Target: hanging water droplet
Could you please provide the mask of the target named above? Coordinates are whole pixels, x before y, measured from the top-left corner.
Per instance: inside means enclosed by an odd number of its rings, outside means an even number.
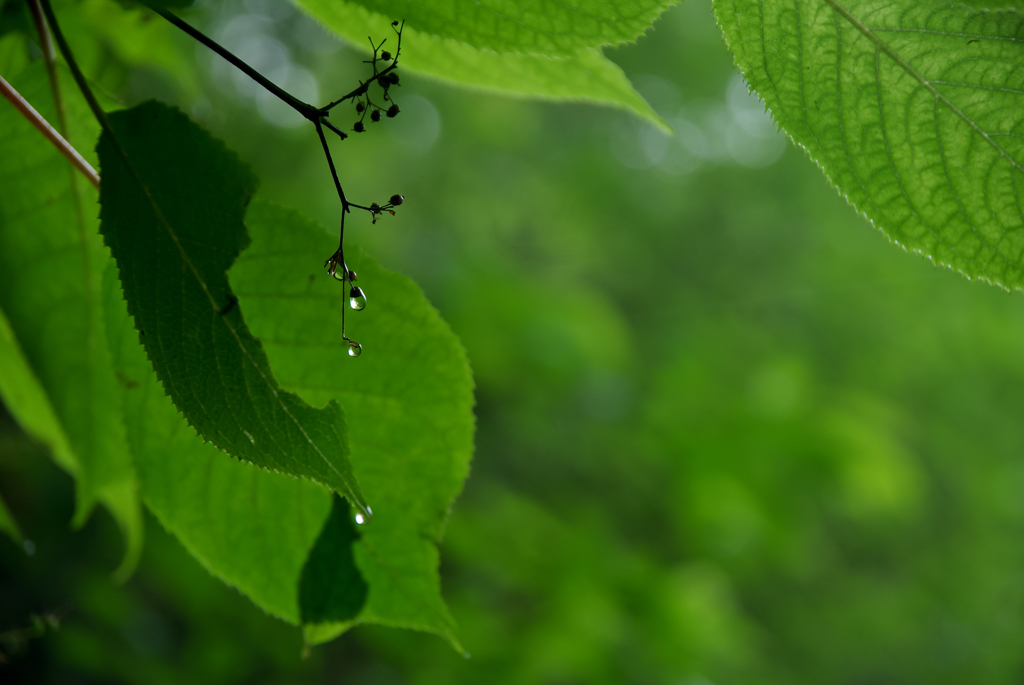
[[[367,505],[362,513],[358,512],[354,515],[354,520],[357,525],[363,525],[369,523],[372,519],[373,514],[372,509]]]
[[[348,352],[349,356],[354,357],[360,356],[362,349],[361,345],[357,342],[349,339],[348,343],[349,347]]]
[[[364,309],[366,305],[366,298],[360,287],[353,287],[350,291],[350,306],[353,310],[360,311]]]
[[[343,281],[345,280],[345,275],[346,271],[343,267],[339,265],[336,269],[332,275],[336,280]]]

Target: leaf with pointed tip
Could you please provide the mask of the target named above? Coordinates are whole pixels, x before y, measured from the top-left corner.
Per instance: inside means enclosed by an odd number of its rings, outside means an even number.
[[[668,131],[668,126],[633,87],[621,69],[595,48],[583,48],[565,56],[555,57],[541,55],[503,54],[477,48],[450,38],[442,38],[405,26],[399,67],[448,83],[494,93],[566,102],[584,102],[624,109]],[[358,4],[336,0],[296,0],[297,4],[331,30],[347,39],[358,48],[364,48],[366,35],[378,36],[389,28],[389,19]]]
[[[281,390],[271,371],[260,343],[249,332],[224,273],[249,241],[242,221],[246,204],[257,183],[249,170],[219,142],[178,111],[153,101],[109,116],[116,141],[105,131],[98,146],[102,172],[101,231],[117,262],[124,293],[144,347],[167,393],[200,435],[233,456],[273,471],[304,477],[335,489],[368,517],[368,508],[351,470],[343,411],[335,401],[315,410],[294,393]]]
[[[795,0],[783,4],[761,0],[715,0],[715,12],[740,69],[763,98],[778,124],[817,162],[841,194],[894,241],[969,276],[1013,288],[1024,288],[1024,79],[1024,44],[1020,39],[1024,16],[1016,10],[984,11],[947,3],[894,3],[883,0]]]
[[[135,476],[120,415],[120,400],[105,338],[98,286],[109,255],[98,236],[92,207],[96,197],[94,189],[77,176],[63,156],[11,106],[0,107],[0,251],[0,306],[9,324],[2,336],[4,351],[0,368],[0,394],[23,428],[49,446],[55,461],[76,478],[76,525],[84,522],[96,500],[109,508],[126,538],[126,554],[117,573],[122,579],[132,571],[142,547],[143,523],[135,487]],[[48,120],[58,122],[45,69],[40,62],[25,69],[11,84]],[[76,92],[63,89],[70,140],[88,157],[99,128]]]
[[[675,0],[532,0],[526,3],[519,0],[489,0],[485,3],[474,0],[430,0],[414,3],[403,0],[348,0],[390,20],[405,21],[407,26],[421,33],[468,44],[478,49],[506,53],[567,56],[581,49],[630,42],[646,31]]]
[[[365,606],[354,621],[308,627],[307,636],[312,643],[329,639],[353,624],[366,622],[431,631],[444,637],[460,650],[453,621],[440,596],[437,548],[451,503],[467,475],[473,439],[472,379],[465,353],[456,337],[411,279],[385,270],[353,246],[346,246],[346,259],[370,298],[366,310],[348,314],[348,334],[364,345],[359,359],[348,357],[341,333],[341,313],[347,304],[340,284],[318,269],[324,248],[330,249],[331,239],[326,231],[293,211],[254,200],[246,218],[253,242],[231,269],[229,277],[254,333],[261,338],[281,387],[297,392],[315,407],[338,401],[346,408],[354,469],[375,510],[372,522],[358,528],[361,537],[354,545],[356,563],[370,589]]]
[[[143,499],[157,517],[209,571],[248,595],[257,605],[290,622],[304,622],[311,642],[325,641],[361,621],[433,631],[458,646],[452,621],[440,598],[436,548],[448,507],[466,475],[472,444],[472,383],[462,347],[418,289],[406,278],[383,270],[349,246],[349,261],[376,293],[370,307],[355,323],[369,349],[358,361],[348,357],[340,340],[340,286],[316,267],[328,235],[295,212],[254,202],[246,219],[255,240],[228,274],[244,305],[296,389],[314,391],[301,380],[326,363],[334,372],[315,389],[316,402],[339,398],[361,419],[355,431],[358,459],[383,506],[370,524],[356,529],[365,539],[352,543],[353,530],[343,508],[335,508],[327,525],[331,494],[316,485],[225,458],[218,449],[196,436],[163,392],[137,340],[137,334],[126,312],[114,271],[104,281],[109,337],[125,396],[126,423],[139,474]],[[367,600],[356,617],[351,617],[362,588],[368,588]]]
[[[258,468],[252,464],[228,458],[221,450],[197,436],[165,393],[138,341],[138,334],[127,312],[115,268],[110,268],[104,279],[105,318],[112,353],[124,398],[124,416],[143,501],[165,528],[174,534],[210,573],[249,596],[255,603],[273,615],[299,625],[298,588],[303,567],[331,509],[331,492],[312,482]]]

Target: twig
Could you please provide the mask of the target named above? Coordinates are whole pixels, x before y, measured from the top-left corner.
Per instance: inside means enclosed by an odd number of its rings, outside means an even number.
[[[47,70],[53,97],[57,112],[57,120],[61,134],[66,136],[68,131],[65,112],[56,69],[56,53],[54,47],[39,0],[29,0],[29,4],[38,35]]]
[[[48,23],[59,48],[72,73],[74,79],[91,110],[102,128],[113,138],[113,134],[106,114],[100,106],[72,54],[70,48],[65,39],[54,14],[49,0],[41,0],[42,8]]]
[[[66,140],[5,80],[0,76],[0,90],[6,99],[12,103],[18,111],[42,133],[98,190],[100,183],[100,178],[95,170],[73,147],[70,143]]]
[[[294,97],[266,78],[256,70],[215,41],[173,14],[155,4],[142,0],[150,9],[195,39],[215,52],[258,83],[258,84],[290,106],[309,120],[314,121],[320,118],[324,114],[321,110]]]

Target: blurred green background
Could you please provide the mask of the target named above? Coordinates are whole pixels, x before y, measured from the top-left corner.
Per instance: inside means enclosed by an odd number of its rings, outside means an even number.
[[[61,624],[30,640],[10,631],[0,635],[0,681],[52,683],[663,683],[677,685],[764,684],[1019,683],[1024,677],[1024,435],[1024,297],[972,282],[894,247],[844,203],[810,161],[778,133],[733,67],[706,0],[690,0],[668,12],[637,44],[607,51],[678,134],[671,138],[621,112],[581,105],[536,103],[462,91],[406,74],[396,98],[404,112],[334,147],[348,196],[369,201],[401,192],[407,201],[394,219],[350,222],[349,236],[390,268],[411,274],[462,338],[476,374],[478,431],[473,473],[454,509],[442,553],[443,589],[472,658],[465,660],[435,636],[363,626],[300,659],[301,636],[210,576],[150,517],[143,565],[124,587],[111,582],[122,542],[108,514],[98,509],[84,530],[72,533],[73,483],[4,415],[0,424],[0,492],[32,543],[33,554],[0,538],[0,633],[31,625],[31,614],[53,614]],[[338,202],[314,132],[219,59],[160,21],[105,0],[68,0],[56,7],[88,72],[128,106],[151,96],[175,103],[228,142],[263,177],[262,194],[336,226]],[[351,89],[364,72],[363,55],[339,43],[283,0],[204,0],[187,17],[297,96],[320,103]],[[0,62],[11,66],[40,53],[9,36],[0,41]]]

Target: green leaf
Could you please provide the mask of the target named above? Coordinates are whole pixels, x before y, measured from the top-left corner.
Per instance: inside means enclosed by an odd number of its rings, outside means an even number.
[[[466,475],[472,447],[472,383],[464,352],[452,333],[410,279],[385,271],[350,246],[346,256],[375,294],[369,308],[352,321],[368,349],[357,361],[347,356],[340,342],[340,286],[319,269],[320,251],[332,238],[295,212],[254,201],[246,218],[254,241],[228,274],[268,350],[288,369],[290,381],[321,402],[340,397],[361,420],[351,433],[361,478],[372,484],[381,501],[372,523],[356,529],[364,538],[352,545],[353,531],[347,510],[315,484],[228,459],[192,431],[164,393],[143,352],[123,301],[115,270],[110,269],[104,283],[109,338],[125,398],[125,416],[144,501],[162,523],[209,571],[248,595],[260,607],[292,623],[306,622],[309,640],[321,643],[357,623],[373,622],[432,631],[457,644],[452,621],[440,597],[436,548],[448,507]],[[319,379],[315,390],[293,380],[308,374]],[[349,619],[367,585],[368,599],[357,617]]]
[[[191,52],[194,47],[190,42],[180,40],[179,31],[143,5],[129,1],[111,0],[78,0],[57,2],[52,0],[64,32],[68,36],[89,35],[88,41],[77,41],[74,45],[76,59],[86,74],[103,74],[115,64],[121,67],[157,67],[173,77],[178,85],[186,87],[190,93],[199,94],[199,85],[193,65]],[[191,0],[172,1],[154,4],[181,9],[191,4]]]
[[[127,551],[117,575],[123,578],[130,573],[141,550],[143,529],[132,464],[120,412],[120,400],[105,338],[99,296],[100,280],[109,256],[97,233],[94,215],[95,191],[73,171],[68,163],[12,106],[0,107],[0,248],[0,307],[8,320],[0,383],[5,402],[25,429],[50,447],[55,461],[75,477],[77,497],[75,524],[83,524],[96,500],[103,502],[117,520],[126,538]],[[23,71],[12,85],[49,121],[57,121],[44,66],[37,63]],[[71,141],[89,157],[91,144],[79,144],[95,137],[97,126],[80,98],[65,88],[64,96]]]
[[[456,40],[441,38],[419,31],[406,25],[399,64],[402,70],[414,71],[444,82],[484,91],[556,101],[579,101],[625,109],[667,130],[667,125],[633,87],[620,68],[594,48],[581,49],[570,55],[561,57],[515,54],[498,54],[492,51],[479,49]],[[336,0],[296,0],[297,4],[331,30],[345,38],[358,48],[365,48],[367,34],[380,40],[390,29],[390,20],[384,15],[373,13],[358,4]]]
[[[0,4],[0,36],[19,31],[30,36],[34,29],[31,13],[28,4],[25,0],[3,0]]]
[[[353,553],[353,543],[359,538],[348,503],[334,496],[331,513],[303,569],[299,589],[299,603],[302,622],[306,624],[346,621],[356,618],[365,604],[368,588],[355,564]]]
[[[257,183],[249,170],[220,143],[178,111],[153,101],[109,116],[117,143],[105,132],[98,146],[102,169],[101,230],[116,260],[129,309],[157,375],[172,399],[198,433],[233,456],[271,470],[308,478],[337,490],[368,516],[368,508],[350,468],[344,416],[336,402],[315,410],[296,395],[279,389],[259,341],[251,336],[224,273],[248,242],[242,220],[246,204]]]
[[[138,340],[138,334],[127,312],[116,269],[111,265],[103,284],[108,337],[124,396],[125,422],[138,474],[142,499],[160,522],[214,575],[243,592],[266,611],[294,624],[300,624],[298,590],[302,569],[331,509],[331,492],[310,481],[264,470],[251,464],[230,459],[215,446],[201,439],[185,421],[163,390]]]
[[[351,0],[355,4],[391,20],[405,21],[406,26],[420,33],[461,42],[480,49],[504,53],[569,56],[581,49],[629,42],[649,29],[655,20],[674,2],[669,0],[533,0],[526,2],[515,0],[492,0],[482,3],[471,0],[430,0],[426,2],[413,3],[403,0]]]
[[[4,533],[11,537],[16,543],[21,544],[23,540],[21,532],[3,500],[0,498],[0,533]]]
[[[739,66],[786,132],[817,162],[840,193],[896,243],[965,274],[1011,288],[1024,288],[1024,215],[1020,198],[1024,157],[1024,85],[1020,77],[1024,48],[1019,38],[1022,15],[1013,10],[987,12],[948,4],[895,4],[881,0],[797,0],[781,3],[752,0],[715,0],[715,11]]]
[[[454,624],[440,596],[437,544],[442,535],[448,509],[467,475],[473,436],[472,379],[464,351],[455,336],[411,280],[388,271],[350,245],[345,256],[368,297],[367,309],[347,316],[348,335],[364,345],[359,359],[348,357],[341,333],[341,315],[347,304],[340,284],[320,269],[322,254],[334,238],[296,212],[254,201],[246,218],[253,242],[228,274],[255,334],[260,337],[279,382],[317,407],[338,400],[346,408],[354,469],[375,510],[372,522],[359,528],[362,538],[354,544],[357,565],[370,588],[366,604],[356,620],[307,629],[307,637],[312,643],[329,639],[354,623],[371,622],[436,632],[459,649]]]
[[[79,470],[78,459],[73,452],[45,391],[32,369],[22,350],[6,316],[0,310],[0,397],[24,431],[47,446],[55,462],[66,471],[73,474]]]

